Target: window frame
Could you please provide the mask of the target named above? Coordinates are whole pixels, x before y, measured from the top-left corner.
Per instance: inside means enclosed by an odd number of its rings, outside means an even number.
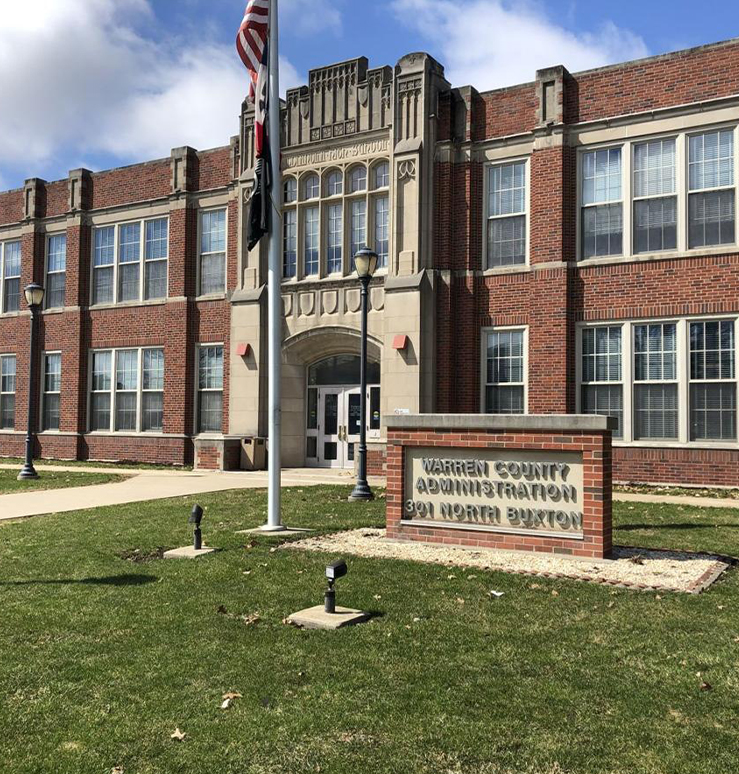
[[[143,421],[143,368],[144,350],[161,350],[164,357],[164,377],[166,386],[166,352],[164,344],[138,347],[106,347],[90,348],[88,352],[87,377],[87,410],[86,433],[91,435],[144,436],[165,436],[164,429],[151,431],[142,429]],[[137,352],[136,420],[136,430],[116,430],[117,416],[117,394],[122,393],[130,393],[134,390],[117,390],[117,357],[119,352]],[[93,390],[93,362],[95,353],[110,353],[111,362],[109,375],[110,379],[110,390]],[[108,394],[110,398],[110,419],[108,429],[92,429],[92,394]],[[161,391],[164,397],[164,385]]]
[[[17,377],[18,359],[16,353],[4,352],[0,354],[0,433],[8,434],[16,432],[17,402]],[[3,391],[2,384],[2,361],[10,359],[15,360],[15,369],[13,379],[13,391]],[[3,428],[1,424],[3,396],[13,395],[13,427]]]
[[[622,332],[623,437],[612,441],[614,446],[622,446],[652,448],[686,448],[739,449],[739,369],[737,365],[736,337],[739,332],[739,313],[728,314],[724,313],[673,317],[637,318],[625,320],[604,320],[577,324],[576,332],[576,413],[582,413],[582,331],[587,328],[621,326]],[[694,383],[713,383],[720,380],[692,380],[690,376],[690,324],[697,322],[716,322],[731,321],[734,326],[735,356],[735,376],[733,380],[720,381],[737,385],[737,410],[736,423],[738,440],[690,440],[690,385]],[[676,323],[676,380],[669,380],[665,383],[677,382],[678,428],[678,439],[635,439],[635,413],[634,386],[651,382],[636,382],[634,371],[634,338],[636,325]]]
[[[169,297],[170,246],[171,242],[170,225],[170,213],[163,214],[140,218],[110,222],[93,223],[91,231],[90,260],[90,279],[89,302],[90,308],[96,309],[117,306],[133,306],[164,303]],[[138,299],[120,301],[119,271],[120,263],[120,228],[137,224],[139,227],[139,258]],[[111,266],[110,264],[100,267],[95,267],[95,235],[98,230],[112,228],[114,232],[113,245],[113,275],[112,284],[113,300],[96,303],[94,298],[95,288],[95,270]],[[167,257],[151,261],[146,259],[146,223],[159,220],[165,220],[167,224]],[[146,299],[146,265],[157,261],[166,261],[167,266],[166,277],[166,291],[164,297]],[[125,262],[131,265],[135,262]]]
[[[480,413],[488,415],[486,403],[486,397],[487,387],[493,384],[502,384],[510,386],[523,386],[523,403],[524,411],[520,414],[493,414],[497,416],[521,416],[529,414],[529,325],[489,325],[481,327],[480,342],[480,395],[479,399]],[[509,332],[523,332],[523,361],[522,365],[523,371],[523,382],[497,383],[487,383],[487,343],[488,335],[492,333]]]
[[[45,241],[44,272],[46,291],[44,301],[44,310],[62,310],[66,305],[66,284],[67,256],[68,240],[66,231],[58,231],[60,232],[47,233]],[[65,240],[65,267],[63,271],[50,271],[49,264],[50,254],[51,256],[50,247],[52,239],[63,236]],[[50,286],[49,279],[49,275],[64,275],[65,297],[60,307],[50,305],[50,294],[48,290]]]
[[[61,431],[61,395],[63,367],[63,358],[61,350],[50,350],[42,352],[41,364],[42,368],[41,372],[40,389],[39,424],[39,432],[57,434]],[[59,399],[59,428],[47,428],[45,422],[45,412],[47,395],[56,395]],[[46,389],[47,359],[52,356],[59,356],[59,391],[51,391]]]
[[[226,295],[228,288],[228,267],[229,245],[229,207],[225,204],[200,207],[197,211],[197,245],[195,298],[200,299],[222,298]],[[214,251],[207,253],[202,252],[203,215],[206,213],[222,211],[225,213],[224,224],[224,285],[222,291],[207,293],[202,293],[202,255],[215,255],[221,251]]]
[[[0,315],[15,315],[20,314],[22,307],[22,302],[21,298],[23,293],[22,282],[23,261],[22,248],[22,239],[19,237],[0,240]],[[12,280],[18,280],[19,290],[19,298],[18,309],[6,310],[6,282],[8,278],[6,276],[6,254],[7,246],[12,244],[18,244],[20,252],[20,273],[16,276],[9,278]]]
[[[577,149],[576,170],[576,233],[575,259],[577,263],[585,265],[600,263],[653,260],[732,252],[739,248],[739,219],[736,215],[739,203],[739,121],[732,119],[679,129],[669,129],[651,134],[646,133],[584,144]],[[634,209],[636,201],[644,201],[644,197],[635,197],[633,181],[634,159],[634,146],[653,141],[675,139],[676,196],[677,200],[677,248],[639,252],[635,251]],[[618,255],[583,257],[582,231],[582,173],[583,155],[590,152],[618,147],[622,148],[622,204],[623,226],[622,253]],[[689,191],[690,138],[697,136],[726,130],[733,131],[734,167],[734,186]],[[689,198],[691,193],[703,193],[716,190],[734,190],[735,241],[727,244],[689,247]]]
[[[531,156],[527,154],[513,156],[509,158],[497,158],[486,161],[483,166],[483,214],[482,237],[482,271],[487,274],[506,273],[523,271],[530,267],[531,221]],[[525,259],[523,263],[495,266],[489,266],[488,224],[491,219],[504,219],[522,215],[525,219]],[[489,211],[490,197],[490,184],[491,170],[496,167],[509,166],[518,163],[524,163],[524,174],[525,188],[524,203],[525,207],[524,212],[511,215],[492,216]]]
[[[198,342],[195,347],[195,381],[193,418],[193,434],[195,437],[200,436],[219,436],[223,434],[224,407],[227,378],[227,351],[224,342]],[[223,361],[223,382],[220,390],[210,388],[200,389],[200,350],[208,348],[221,348]],[[200,431],[200,398],[201,392],[220,392],[222,396],[221,421],[221,429],[218,431],[209,430],[205,431]]]

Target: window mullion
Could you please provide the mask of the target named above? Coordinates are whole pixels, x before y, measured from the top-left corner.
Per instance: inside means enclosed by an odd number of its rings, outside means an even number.
[[[117,366],[116,362],[117,354],[117,350],[110,349],[111,356],[110,361],[111,375],[109,392],[111,396],[110,401],[110,405],[111,409],[110,413],[109,430],[111,432],[115,432],[116,421],[115,420],[117,408],[116,403],[117,394],[116,383],[116,370]]]
[[[145,227],[146,223],[143,219],[140,223],[139,257],[139,302],[143,301],[145,297],[144,290],[145,262],[144,258],[145,232]]]
[[[142,394],[143,388],[143,348],[139,348],[137,360],[138,361],[137,382],[136,424],[136,432],[141,434],[143,425],[141,416],[143,408]]]

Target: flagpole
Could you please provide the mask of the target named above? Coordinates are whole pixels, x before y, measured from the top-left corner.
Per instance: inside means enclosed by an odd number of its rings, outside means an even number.
[[[270,197],[272,209],[270,220],[268,278],[268,386],[268,520],[263,529],[267,531],[281,531],[285,529],[281,519],[281,381],[282,309],[280,288],[282,269],[282,178],[280,166],[281,123],[280,118],[279,58],[278,0],[271,0],[269,14],[269,68],[268,131],[271,159],[272,184]]]

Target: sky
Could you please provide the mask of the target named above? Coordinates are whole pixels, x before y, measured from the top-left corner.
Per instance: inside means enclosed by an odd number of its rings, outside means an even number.
[[[224,145],[237,133],[240,104],[246,92],[246,73],[235,52],[234,37],[244,11],[244,0],[0,0],[0,190],[22,186],[25,178],[61,179],[78,166],[98,170],[169,156],[170,148],[187,145],[202,149]],[[445,65],[447,78],[456,86],[471,84],[482,90],[533,80],[536,69],[563,63],[571,72],[739,36],[739,4],[725,0],[705,0],[698,7],[693,0],[625,0],[615,3],[565,0],[280,0],[281,85],[283,89],[304,83],[311,68],[365,55],[373,66],[393,64],[406,53],[425,50]]]

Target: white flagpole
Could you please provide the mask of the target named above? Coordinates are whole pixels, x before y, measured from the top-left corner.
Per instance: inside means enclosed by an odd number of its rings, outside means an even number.
[[[280,118],[278,0],[271,0],[269,15],[269,94],[268,127],[272,174],[271,197],[272,208],[270,221],[268,279],[268,459],[268,520],[263,529],[267,531],[280,531],[284,529],[281,518],[281,359],[282,337],[282,308],[280,291],[282,267],[282,178],[280,166],[281,123]]]

